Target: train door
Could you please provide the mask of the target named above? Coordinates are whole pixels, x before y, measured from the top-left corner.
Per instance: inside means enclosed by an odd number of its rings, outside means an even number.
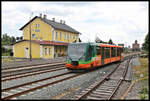
[[[102,65],[104,65],[104,47],[102,47]]]

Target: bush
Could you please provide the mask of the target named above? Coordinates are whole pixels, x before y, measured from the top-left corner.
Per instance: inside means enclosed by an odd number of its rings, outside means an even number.
[[[12,49],[7,49],[2,46],[2,56],[8,56],[12,55],[11,52],[12,54]]]
[[[145,87],[141,90],[140,95],[140,97],[142,100],[147,98],[148,91],[146,87]]]

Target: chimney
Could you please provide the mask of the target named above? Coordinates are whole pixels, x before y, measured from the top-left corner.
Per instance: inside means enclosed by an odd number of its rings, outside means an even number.
[[[60,21],[61,25],[63,21],[61,19]]]
[[[41,12],[39,17],[42,18],[42,14]]]
[[[52,21],[55,22],[55,18],[52,18]]]
[[[65,24],[65,21],[63,21],[63,24]]]
[[[47,17],[47,15],[43,15],[45,16],[42,18],[46,19]]]

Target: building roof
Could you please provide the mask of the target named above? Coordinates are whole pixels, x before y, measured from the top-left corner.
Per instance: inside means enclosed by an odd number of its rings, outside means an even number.
[[[18,30],[23,30],[23,28],[24,28],[31,22],[37,18],[41,19],[41,20],[50,25],[56,29],[65,30],[65,31],[74,32],[80,34],[82,34],[71,27],[65,24],[62,24],[58,22],[50,20],[46,18],[43,18],[36,16],[32,19],[22,27]]]
[[[66,46],[70,43],[63,42],[59,42],[51,41],[45,41],[35,40],[31,40],[31,43],[32,42],[42,45],[59,45]],[[22,41],[18,41],[12,44],[13,45],[17,43],[19,43],[25,41],[30,41],[30,40],[20,40]]]

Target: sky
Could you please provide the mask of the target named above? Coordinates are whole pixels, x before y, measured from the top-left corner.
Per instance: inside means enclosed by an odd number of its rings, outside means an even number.
[[[109,2],[97,2],[99,1],[93,2],[60,2],[34,2],[36,1],[30,2],[4,2],[4,1],[0,4],[2,4],[1,17],[2,25],[2,34],[3,34],[7,33],[9,36],[13,36],[18,37],[23,35],[23,31],[18,30],[27,23],[30,19],[30,17],[32,18],[40,15],[40,13],[47,15],[47,18],[51,20],[53,17],[58,22],[60,22],[60,20],[64,20],[66,24],[70,26],[75,29],[81,33],[80,38],[83,42],[94,42],[96,36],[100,38],[102,40],[108,42],[110,38],[116,44],[122,43],[126,46],[128,46],[132,47],[132,44],[137,40],[141,48],[141,45],[144,41],[145,37],[147,34],[149,30],[149,14],[148,7],[149,9],[148,1],[138,2],[139,1],[129,2]]]

